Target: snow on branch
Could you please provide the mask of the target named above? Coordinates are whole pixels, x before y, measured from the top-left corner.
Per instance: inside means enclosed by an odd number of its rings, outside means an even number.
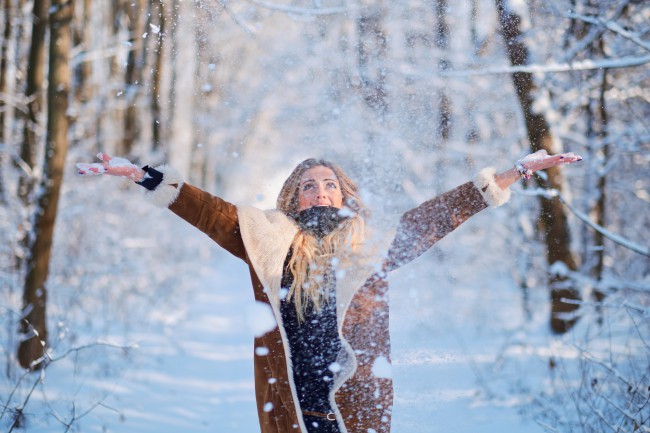
[[[631,41],[645,49],[646,51],[650,51],[650,45],[641,39],[638,33],[633,33],[626,30],[615,22],[602,19],[602,18],[586,16],[574,13],[569,13],[567,17],[579,20],[592,24],[606,27],[609,30]]]
[[[646,56],[629,56],[616,59],[588,60],[584,60],[575,62],[555,63],[544,65],[509,66],[471,70],[463,70],[439,73],[440,76],[449,77],[458,77],[488,75],[501,74],[509,74],[518,72],[535,73],[570,72],[576,71],[606,69],[624,68],[640,66],[650,63],[650,55]]]
[[[592,228],[604,236],[616,243],[639,254],[640,254],[650,257],[650,248],[637,244],[621,236],[611,232],[589,219],[589,217],[569,204],[559,193],[557,190],[551,189],[545,189],[537,188],[539,189],[525,190],[524,194],[544,197],[549,199],[556,197],[579,219]]]
[[[217,0],[223,10],[230,16],[234,23],[244,30],[249,36],[253,36],[256,34],[256,30],[245,21],[232,11],[228,4],[223,0]]]
[[[252,4],[262,7],[273,10],[292,14],[320,16],[337,14],[349,12],[350,8],[345,7],[313,8],[304,8],[292,6],[281,5],[261,0],[249,0]]]

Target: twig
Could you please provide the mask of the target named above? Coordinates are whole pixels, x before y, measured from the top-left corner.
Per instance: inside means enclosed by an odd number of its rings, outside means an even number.
[[[21,381],[27,376],[28,376],[30,372],[28,371],[27,371],[19,378],[15,386],[8,397],[7,402],[3,410],[2,414],[0,414],[0,419],[2,419],[7,411],[8,408],[11,401],[19,386]]]
[[[650,248],[639,245],[619,235],[610,232],[605,228],[590,220],[587,215],[584,214],[576,209],[565,200],[562,196],[558,194],[558,197],[563,204],[582,221],[607,238],[622,246],[640,254],[650,257]]]
[[[583,359],[587,360],[604,368],[610,372],[613,376],[619,380],[625,385],[632,388],[634,384],[630,382],[619,373],[616,369],[602,361],[596,358],[592,355],[587,352],[588,351],[581,350],[581,355]]]
[[[641,40],[638,33],[632,33],[621,27],[618,23],[600,18],[601,17],[591,17],[574,13],[570,13],[566,15],[570,18],[577,19],[592,24],[603,26],[609,30],[633,42],[648,51],[650,51],[650,44],[647,43]]]
[[[254,37],[256,32],[255,30],[251,28],[248,24],[236,15],[230,8],[225,0],[217,0],[220,5],[225,12],[232,18],[235,23],[239,26],[249,35]]]
[[[641,341],[650,352],[650,346],[643,336],[641,331],[639,328],[637,323],[632,316],[629,311],[627,311],[630,318],[630,319],[634,325],[635,328]],[[642,311],[643,314],[646,311]]]
[[[42,379],[42,374],[34,383],[34,384],[30,390],[22,404],[22,406],[16,409],[17,414],[11,427],[8,433],[12,433],[15,428],[19,426],[20,415],[22,414],[37,385]]]
[[[75,422],[83,418],[89,414],[95,409],[99,406],[106,407],[103,403],[103,399],[106,398],[106,394],[102,399],[94,404],[88,409],[84,412],[78,415],[76,413],[76,405],[74,401],[72,403],[72,416],[70,421],[66,421],[59,416],[56,412],[52,411],[51,413],[54,418],[67,428],[64,433],[67,433]]]
[[[550,199],[556,197],[577,217],[582,221],[601,234],[611,240],[620,245],[637,253],[650,257],[650,248],[637,244],[619,235],[613,233],[589,219],[589,217],[569,204],[559,193],[559,191],[552,189],[535,189],[533,190],[526,190],[521,194],[540,196]]]
[[[66,357],[72,353],[77,352],[90,348],[101,346],[116,348],[124,350],[134,349],[138,348],[138,344],[136,343],[126,346],[105,342],[95,342],[84,345],[68,349],[65,353],[56,357],[52,357],[48,354],[47,356],[50,362],[55,362],[60,360]]]
[[[633,310],[641,313],[645,313],[648,309],[643,307],[630,305],[626,303],[618,304],[612,304],[600,302],[592,302],[588,301],[571,299],[567,298],[562,298],[561,302],[569,304],[582,306],[587,307],[600,308],[623,309],[627,311]],[[571,277],[574,275],[570,275]]]

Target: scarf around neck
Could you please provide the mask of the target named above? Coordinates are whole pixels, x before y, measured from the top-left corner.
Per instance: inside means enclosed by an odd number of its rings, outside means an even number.
[[[300,229],[320,239],[329,234],[339,226],[344,221],[349,217],[342,215],[339,208],[328,206],[315,206],[304,210],[299,213],[297,221]]]

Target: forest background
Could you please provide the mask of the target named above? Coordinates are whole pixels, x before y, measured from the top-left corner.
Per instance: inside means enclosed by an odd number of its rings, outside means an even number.
[[[91,160],[100,150],[132,159],[140,165],[166,162],[176,167],[191,182],[234,202],[273,208],[275,195],[293,166],[308,156],[326,157],[339,163],[356,177],[365,199],[380,217],[397,214],[465,181],[486,165],[507,169],[518,157],[545,148],[550,153],[572,150],[585,158],[581,166],[544,172],[517,187],[509,205],[482,213],[408,269],[396,273],[391,299],[395,340],[396,432],[437,431],[443,412],[430,415],[431,400],[414,388],[440,385],[435,380],[421,384],[419,365],[429,374],[439,371],[446,355],[485,344],[489,353],[483,358],[469,349],[467,369],[455,372],[473,378],[472,392],[462,394],[468,405],[446,417],[467,417],[469,407],[510,405],[544,431],[650,432],[650,7],[643,1],[550,0],[407,1],[295,0],[4,0],[0,14],[0,342],[5,374],[0,388],[0,424],[9,431],[148,431],[128,424],[128,403],[116,397],[120,381],[159,383],[141,371],[155,372],[171,352],[149,350],[146,341],[169,337],[161,347],[181,347],[181,338],[219,329],[248,343],[250,336],[233,323],[255,330],[251,294],[236,299],[226,312],[229,283],[245,291],[245,276],[210,242],[144,202],[130,182],[75,177],[74,162]],[[239,346],[201,346],[191,352],[218,363],[229,347],[238,354],[227,361],[229,373],[196,370],[197,377],[241,372],[236,361],[252,366],[253,349],[242,355]],[[251,431],[247,419],[254,419],[252,373],[242,366],[246,403],[225,431]],[[196,324],[195,308],[206,293],[219,293],[214,308],[193,333],[181,325]],[[165,402],[181,414],[176,419],[201,418],[171,397]]]

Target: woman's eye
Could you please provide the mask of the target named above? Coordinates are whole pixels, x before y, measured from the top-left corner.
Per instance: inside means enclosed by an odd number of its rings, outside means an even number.
[[[337,184],[333,182],[329,182],[328,184],[327,182],[327,187],[329,188],[336,189],[338,188]]]
[[[314,186],[314,185],[310,183],[308,184],[303,185],[303,191],[306,191],[313,188]]]

